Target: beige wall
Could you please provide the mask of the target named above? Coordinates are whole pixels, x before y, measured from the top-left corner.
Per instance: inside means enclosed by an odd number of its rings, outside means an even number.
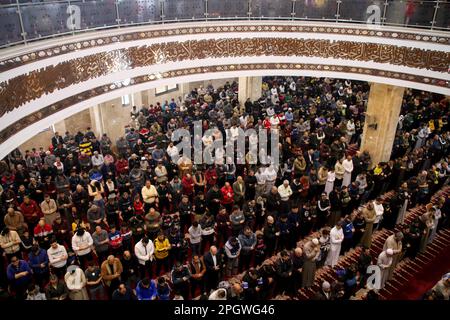
[[[51,146],[51,139],[54,134],[54,130],[60,134],[60,135],[64,135],[66,131],[66,125],[65,120],[55,124],[44,131],[37,134],[31,139],[27,141],[23,144],[19,146],[19,150],[23,151],[30,150],[35,147],[38,151],[40,147],[47,149]]]
[[[54,128],[62,137],[65,133],[67,131],[74,135],[79,131],[85,132],[87,127],[92,127],[91,117],[89,109],[86,109],[58,123],[54,124]],[[34,148],[38,149],[42,146],[46,151],[51,145],[51,139],[54,135],[53,128],[49,126],[49,129],[41,132],[37,134],[31,139],[27,141],[23,144],[18,147],[23,152],[26,150]]]
[[[51,139],[53,135],[53,131],[51,127],[46,130],[37,134],[31,139],[26,142],[19,147],[19,148],[24,154],[25,150],[30,150],[35,147],[38,151],[40,147],[42,147],[46,150],[48,149],[51,144]]]
[[[89,109],[86,109],[64,120],[65,124],[66,130],[67,131],[74,135],[79,131],[84,132],[86,131],[87,127],[93,127],[90,113]],[[64,132],[60,133],[60,134],[64,136]]]

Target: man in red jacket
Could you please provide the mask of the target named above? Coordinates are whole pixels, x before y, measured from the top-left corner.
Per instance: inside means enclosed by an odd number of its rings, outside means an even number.
[[[218,177],[216,169],[212,166],[211,165],[205,173],[205,178],[207,182],[207,187],[209,190],[213,186],[217,184],[217,181]]]
[[[192,201],[193,194],[194,190],[194,181],[191,175],[190,174],[186,174],[182,179],[181,183],[182,185],[182,192],[183,194],[188,196],[190,201]]]
[[[232,188],[229,182],[226,182],[224,186],[221,188],[222,198],[221,203],[227,210],[227,212],[231,212],[234,200],[234,193]]]
[[[42,249],[43,247],[46,251],[50,246],[50,240],[53,234],[53,231],[52,226],[46,223],[44,218],[42,217],[39,221],[39,222],[34,229],[34,237],[39,244]]]
[[[28,226],[28,230],[33,230],[36,225],[41,217],[42,217],[42,213],[40,208],[38,204],[27,195],[26,195],[21,205],[20,204],[20,209],[24,217],[24,219]]]
[[[128,173],[129,167],[128,161],[121,156],[120,156],[118,160],[117,160],[115,164],[117,173],[119,174],[122,173]]]

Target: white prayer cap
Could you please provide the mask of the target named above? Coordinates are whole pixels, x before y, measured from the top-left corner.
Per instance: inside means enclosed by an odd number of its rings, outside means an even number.
[[[318,245],[319,245],[319,242],[317,238],[314,238],[312,241],[313,244]]]
[[[391,249],[387,249],[386,252],[388,255],[393,255],[393,250]]]
[[[70,273],[71,274],[75,272],[76,270],[76,269],[80,268],[76,265],[70,265],[67,269],[67,273]]]

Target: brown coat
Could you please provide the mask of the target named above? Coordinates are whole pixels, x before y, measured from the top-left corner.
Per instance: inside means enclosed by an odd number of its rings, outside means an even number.
[[[233,188],[234,196],[234,201],[237,202],[238,202],[244,199],[245,195],[246,188],[245,187],[245,183],[243,182],[241,183],[242,189],[242,193],[239,186],[240,184],[237,180],[235,183],[234,181],[232,188]]]
[[[372,241],[373,225],[376,219],[376,213],[374,209],[370,210],[367,207],[363,209],[363,216],[365,220],[366,224],[364,233],[361,239],[361,244],[363,247],[370,248],[371,246]]]
[[[303,249],[304,264],[302,274],[302,287],[311,287],[314,283],[316,271],[316,260],[320,252],[320,245],[314,245],[312,241],[308,241],[305,245]]]
[[[114,278],[114,274],[116,274],[116,273],[120,275],[123,271],[123,267],[121,262],[118,258],[114,258],[114,261],[112,266],[109,265],[108,260],[106,260],[102,263],[101,268],[101,274],[105,285],[110,286],[111,282]]]
[[[44,200],[40,205],[42,211],[44,215],[47,215],[55,213],[58,209],[55,200],[51,199],[50,200],[48,203]]]
[[[402,242],[400,241],[396,241],[395,237],[395,233],[386,239],[383,249],[383,251],[390,249],[394,250],[393,260],[391,266],[390,266],[388,275],[387,279],[390,280],[392,279],[393,273],[397,265],[401,258],[402,248]]]
[[[11,230],[17,231],[20,236],[23,232],[27,227],[27,226],[24,222],[24,218],[21,212],[15,211],[15,215],[11,216],[7,213],[4,217],[4,222],[7,227]]]

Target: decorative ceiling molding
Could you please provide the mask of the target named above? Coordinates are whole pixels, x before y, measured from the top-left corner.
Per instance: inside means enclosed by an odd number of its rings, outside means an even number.
[[[139,46],[102,52],[66,61],[24,74],[0,83],[0,117],[29,102],[69,86],[117,72],[164,63],[171,63],[175,64],[180,61],[199,60],[210,58],[235,58],[242,57],[277,56],[318,57],[328,59],[340,59],[349,61],[372,62],[395,66],[403,66],[417,69],[418,76],[427,70],[447,74],[450,63],[450,52],[429,50],[400,46],[348,41],[335,41],[319,39],[262,38],[227,38],[221,39],[188,40],[183,42],[172,42],[158,43],[147,46]]]
[[[159,80],[186,82],[204,74],[211,78],[240,74],[244,76],[272,74],[283,74],[339,77],[378,82],[444,93],[450,92],[449,78],[450,54],[450,34],[391,28],[320,23],[237,21],[212,22],[208,25],[200,23],[180,23],[169,25],[145,26],[91,33],[56,39],[38,41],[22,48],[17,47],[0,50],[0,134],[1,154],[5,154],[31,137],[37,129],[58,121],[91,103],[107,100],[125,90],[145,90],[157,84]]]
[[[131,87],[139,84],[151,82],[166,78],[166,79],[199,74],[211,74],[225,72],[231,72],[247,70],[291,70],[295,73],[304,70],[345,73],[350,74],[355,73],[378,77],[387,77],[402,80],[421,83],[427,83],[439,86],[447,86],[446,82],[439,79],[427,78],[418,75],[364,68],[331,65],[313,64],[271,63],[256,63],[252,64],[235,64],[188,68],[181,69],[164,72],[157,76],[153,74],[144,76],[135,77],[123,82],[117,82],[93,88],[67,98],[56,103],[45,107],[36,112],[30,114],[11,124],[0,132],[0,144],[3,143],[29,126],[53,114],[68,108],[76,104],[106,93],[112,93],[117,90],[126,87]]]

